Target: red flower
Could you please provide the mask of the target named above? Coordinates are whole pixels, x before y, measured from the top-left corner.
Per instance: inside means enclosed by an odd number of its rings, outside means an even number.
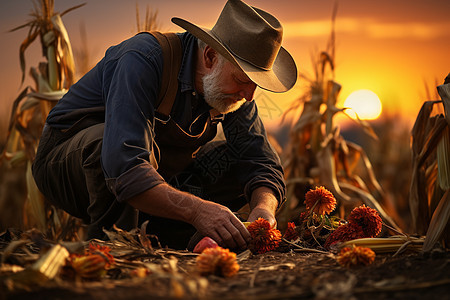
[[[346,247],[341,250],[337,258],[338,263],[342,266],[347,267],[347,268],[359,265],[369,265],[374,261],[375,257],[375,253],[371,249],[366,247],[355,246],[353,247]]]
[[[296,232],[296,227],[294,223],[295,222],[288,222],[286,231],[285,232],[283,237],[287,240],[289,241],[296,240],[299,236],[297,230]]]
[[[252,237],[252,240],[249,248],[254,252],[261,254],[275,249],[277,248],[281,239],[281,235],[280,231],[272,227],[268,221],[262,218],[258,218],[258,219],[250,224],[247,228]]]
[[[200,274],[204,275],[208,275],[212,274],[225,277],[230,277],[236,274],[239,270],[239,265],[237,262],[235,253],[229,251],[229,249],[225,249],[219,246],[211,248],[206,248],[196,259],[196,267]]]
[[[322,215],[331,213],[335,208],[336,204],[336,200],[332,193],[322,186],[320,186],[313,190],[308,191],[305,195],[305,199],[304,203],[306,204],[306,209],[311,210],[317,214]]]
[[[370,238],[375,237],[381,232],[382,228],[382,220],[377,211],[369,207],[362,205],[362,206],[354,208],[350,214],[348,218],[349,224],[356,224],[362,229],[364,233],[364,237]]]
[[[358,225],[354,224],[350,225],[351,224],[346,224],[340,226],[333,231],[328,237],[325,242],[324,246],[326,249],[330,249],[330,247],[339,242],[343,242],[359,238],[361,238],[365,237],[364,233],[360,227]]]

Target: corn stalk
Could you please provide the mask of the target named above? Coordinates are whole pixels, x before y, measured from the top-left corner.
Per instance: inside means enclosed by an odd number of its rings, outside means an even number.
[[[136,15],[137,33],[145,31],[149,32],[157,30],[159,30],[160,26],[157,20],[158,14],[158,10],[153,11],[148,5],[146,8],[146,12],[143,24],[141,24],[138,4],[136,2]]]
[[[74,82],[75,67],[70,40],[61,18],[65,14],[84,5],[82,4],[71,8],[61,13],[54,12],[54,0],[33,1],[34,9],[31,14],[32,19],[26,23],[10,31],[28,28],[28,34],[20,46],[19,55],[22,74],[22,84],[24,81],[26,68],[25,51],[39,36],[43,55],[46,59],[45,63],[41,62],[37,68],[30,68],[30,72],[36,88],[27,87],[23,90],[13,104],[7,135],[6,145],[0,149],[0,168],[13,168],[22,164],[26,165],[24,177],[27,182],[27,202],[25,206],[31,209],[23,214],[28,216],[22,226],[27,227],[37,226],[39,230],[45,232],[51,225],[48,212],[50,208],[45,202],[43,196],[38,190],[30,173],[30,169],[46,117],[50,110]],[[65,216],[61,212],[61,217]],[[5,160],[8,164],[4,164]]]
[[[303,105],[303,109],[300,116],[294,123],[291,130],[289,144],[283,158],[288,191],[287,200],[282,210],[277,214],[279,227],[283,228],[288,221],[299,213],[294,210],[301,206],[304,195],[311,187],[323,185],[334,194],[341,208],[341,217],[362,202],[371,207],[378,210],[385,222],[393,227],[398,231],[402,231],[395,222],[385,211],[382,206],[374,195],[378,195],[379,199],[383,200],[385,195],[375,176],[371,163],[360,146],[348,142],[341,136],[339,127],[333,123],[334,116],[338,113],[345,113],[346,108],[340,108],[336,105],[341,86],[334,79],[334,67],[335,48],[334,23],[336,12],[336,6],[333,15],[333,26],[330,41],[326,51],[321,52],[315,60],[313,56],[314,80],[300,73],[301,78],[306,79],[309,83],[309,91],[292,104],[283,116],[282,123],[287,114],[298,109]],[[368,123],[358,118],[356,121],[368,135],[377,140],[378,138]],[[365,174],[357,173],[361,168]],[[367,179],[363,181],[363,174]]]
[[[437,87],[438,92],[442,101],[428,101],[424,103],[418,115],[412,131],[413,172],[409,198],[411,215],[414,227],[417,233],[426,236],[423,250],[429,252],[440,239],[447,248],[450,241],[450,163],[449,157],[450,153],[450,73],[443,84]],[[443,105],[444,114],[432,115],[434,105]]]

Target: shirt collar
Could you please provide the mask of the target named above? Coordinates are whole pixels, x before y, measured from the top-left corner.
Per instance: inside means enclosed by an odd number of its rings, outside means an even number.
[[[197,46],[197,38],[191,34],[186,32],[179,35],[181,39],[183,47],[183,56],[179,74],[178,77],[181,92],[191,91],[195,91],[194,82],[194,69],[195,57]]]

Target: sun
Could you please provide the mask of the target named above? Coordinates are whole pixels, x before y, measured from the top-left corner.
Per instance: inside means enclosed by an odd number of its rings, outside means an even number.
[[[347,97],[344,103],[344,108],[351,108],[345,111],[347,114],[354,119],[356,119],[355,112],[360,119],[365,120],[372,120],[377,119],[380,115],[382,111],[382,105],[380,100],[378,96],[372,91],[365,89],[361,89],[353,92]]]

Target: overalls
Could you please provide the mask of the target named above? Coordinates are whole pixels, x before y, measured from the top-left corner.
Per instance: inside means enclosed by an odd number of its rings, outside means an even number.
[[[102,107],[79,110],[80,119],[70,128],[63,131],[45,125],[33,166],[33,175],[39,189],[51,203],[88,224],[88,238],[105,238],[103,228],[110,230],[113,224],[124,230],[131,230],[147,219],[151,220],[147,230],[159,237],[161,244],[180,249],[185,248],[190,238],[195,232],[195,228],[189,224],[168,219],[149,216],[139,212],[128,204],[119,202],[107,186],[101,164],[101,155],[104,127],[105,109]],[[166,114],[160,114],[158,109],[153,123],[154,141],[151,153],[156,155],[150,160],[164,180],[176,188],[194,194],[206,200],[210,200],[224,205],[233,210],[237,210],[246,204],[242,186],[237,181],[233,172],[242,172],[237,165],[230,162],[225,170],[214,171],[210,166],[217,157],[226,157],[229,161],[233,156],[227,155],[228,149],[226,141],[209,143],[216,135],[218,118],[213,114],[201,116],[193,122],[201,122],[195,127],[204,129],[193,135],[186,132],[169,116],[174,101],[168,101],[164,98],[157,108],[164,104]],[[177,91],[176,87],[165,91]],[[170,79],[162,82],[174,83]]]
[[[33,166],[33,173],[38,187],[52,204],[81,219],[88,225],[88,238],[105,238],[102,228],[111,229],[113,224],[124,230],[132,230],[145,220],[150,219],[147,232],[157,235],[162,245],[184,250],[190,238],[195,232],[195,228],[189,224],[174,220],[144,215],[126,203],[119,203],[107,187],[101,165],[101,154],[104,123],[97,123],[105,114],[101,109],[96,112],[90,111],[90,117],[83,118],[66,131],[61,131],[45,125]],[[203,131],[196,135],[187,134],[172,118],[156,118],[154,123],[156,146],[153,152],[159,153],[158,172],[174,187],[194,194],[206,200],[210,200],[227,206],[236,211],[246,203],[243,193],[243,189],[234,179],[233,172],[239,172],[235,165],[216,176],[210,176],[208,166],[211,157],[227,153],[227,145],[225,141],[213,142],[203,145],[215,137],[217,130],[217,120],[211,116],[207,116]]]

